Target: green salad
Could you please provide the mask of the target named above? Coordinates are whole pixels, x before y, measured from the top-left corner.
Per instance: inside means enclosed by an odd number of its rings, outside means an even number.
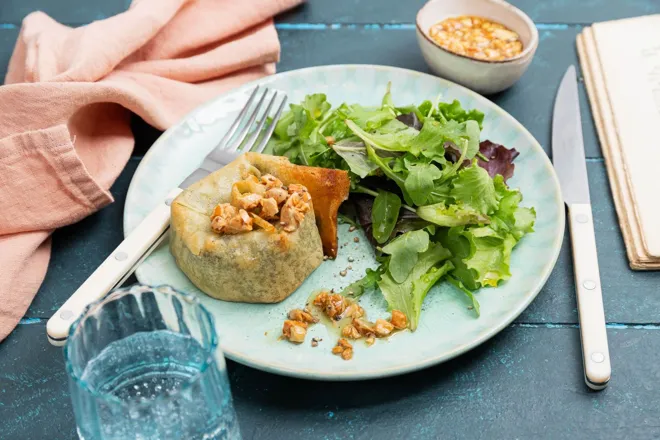
[[[520,206],[522,195],[518,189],[510,188],[506,182],[513,174],[517,151],[479,138],[485,114],[477,110],[465,110],[457,100],[449,103],[427,100],[418,105],[395,106],[388,86],[380,106],[375,108],[345,103],[334,109],[323,94],[307,95],[301,104],[292,104],[277,124],[266,152],[287,157],[296,164],[348,170],[351,180],[351,196],[341,211],[363,227],[374,246],[379,267],[368,270],[363,278],[345,288],[343,294],[356,297],[371,289],[379,289],[390,307],[406,313],[413,331],[417,327],[424,299],[432,286],[444,279],[463,292],[478,317],[480,307],[474,292],[482,287],[493,287],[510,278],[510,258],[512,250],[525,234],[532,232],[536,215],[534,209]]]

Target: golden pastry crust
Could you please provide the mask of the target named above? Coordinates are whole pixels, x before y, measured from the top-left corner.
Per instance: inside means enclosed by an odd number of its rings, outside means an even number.
[[[332,182],[342,183],[341,175],[336,173],[318,172],[317,168],[294,166],[285,158],[246,153],[231,163],[189,187],[174,200],[171,207],[171,221],[170,248],[178,266],[198,288],[210,296],[221,300],[257,303],[271,303],[281,301],[297,289],[300,285],[323,260],[323,247],[321,235],[328,237],[334,232],[333,240],[329,240],[328,247],[336,252],[337,245],[336,230],[336,210],[348,193],[348,176],[344,171],[346,195],[330,189]],[[230,202],[232,184],[251,175],[259,177],[263,174],[272,174],[286,184],[299,183],[310,189],[313,209],[306,212],[299,226],[295,231],[287,232],[282,225],[277,224],[273,232],[258,229],[235,235],[223,235],[213,232],[211,215],[218,204]],[[317,228],[316,211],[323,213],[325,221],[319,222],[320,234]]]
[[[350,181],[347,171],[322,168],[293,165],[284,157],[276,157],[252,153],[247,153],[243,156],[263,173],[272,174],[278,178],[286,185],[296,183],[305,186],[311,195],[316,220],[323,245],[324,253],[331,258],[336,257],[338,248],[337,239],[337,215],[340,205],[348,198],[350,187]]]

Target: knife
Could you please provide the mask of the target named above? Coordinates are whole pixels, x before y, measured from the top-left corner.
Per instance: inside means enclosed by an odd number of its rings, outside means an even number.
[[[552,135],[552,149],[553,163],[559,179],[562,195],[567,206],[573,256],[575,281],[585,381],[590,388],[596,390],[604,389],[610,380],[611,369],[599,271],[593,219],[589,190],[580,114],[577,79],[575,67],[571,65],[565,74],[558,89],[553,112]]]

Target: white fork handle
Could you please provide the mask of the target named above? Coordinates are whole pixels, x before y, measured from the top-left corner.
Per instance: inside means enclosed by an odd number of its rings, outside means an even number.
[[[575,281],[580,327],[585,380],[587,385],[594,390],[599,390],[605,388],[610,380],[611,370],[600,278],[592,212],[590,204],[570,204],[569,209],[569,221],[574,262]]]
[[[170,216],[170,204],[175,197],[183,191],[179,187],[170,192],[167,196],[124,240],[60,308],[49,320],[47,324],[47,334],[51,344],[59,346],[64,345],[71,325],[81,314],[85,307],[91,303],[100,299],[114,288],[122,284],[134,270],[136,266],[144,260],[165,236],[169,228]]]

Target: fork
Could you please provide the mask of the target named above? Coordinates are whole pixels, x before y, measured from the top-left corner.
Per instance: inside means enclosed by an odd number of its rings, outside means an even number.
[[[170,206],[173,200],[186,188],[232,161],[241,153],[246,151],[263,152],[288,99],[285,93],[276,91],[265,106],[270,89],[265,88],[254,109],[250,110],[261,87],[257,86],[231,126],[215,148],[204,159],[201,165],[176,188],[171,191],[166,197],[124,240],[74,293],[49,320],[47,324],[47,334],[51,344],[59,346],[64,345],[71,325],[81,314],[87,305],[104,297],[108,292],[121,285],[165,238],[169,230]],[[269,125],[265,126],[269,115],[279,96],[281,101]],[[256,128],[250,130],[256,124]]]

